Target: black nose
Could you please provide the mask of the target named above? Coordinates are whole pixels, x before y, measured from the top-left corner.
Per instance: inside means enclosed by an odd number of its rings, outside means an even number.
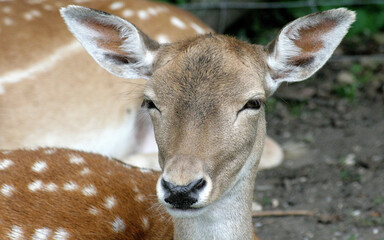
[[[165,194],[164,197],[164,201],[172,205],[176,208],[182,209],[186,209],[190,208],[193,204],[197,202],[199,194],[206,185],[206,181],[202,178],[196,181],[195,181],[183,186],[177,185],[176,186],[169,182],[162,179],[161,183],[164,189]]]

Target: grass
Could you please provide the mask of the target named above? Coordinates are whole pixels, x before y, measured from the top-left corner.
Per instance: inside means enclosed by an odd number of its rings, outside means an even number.
[[[384,204],[384,196],[383,195],[381,196],[377,196],[374,198],[374,202],[377,206],[378,205]]]
[[[382,217],[363,217],[358,219],[358,223],[362,226],[367,227],[380,227],[378,226],[384,227],[384,218]]]
[[[379,81],[379,77],[375,74],[375,72],[378,67],[379,66],[375,66],[371,68],[365,67],[364,67],[359,63],[355,63],[351,65],[347,71],[351,73],[354,77],[352,82],[350,83],[340,83],[336,84],[333,90],[339,97],[348,99],[350,102],[354,102],[356,99],[360,90],[362,90],[365,85],[370,82],[375,81]]]
[[[350,235],[347,239],[348,240],[356,240],[357,238],[355,234]]]
[[[359,182],[361,180],[361,176],[357,173],[354,171],[350,169],[341,169],[340,173],[340,177],[343,182]]]

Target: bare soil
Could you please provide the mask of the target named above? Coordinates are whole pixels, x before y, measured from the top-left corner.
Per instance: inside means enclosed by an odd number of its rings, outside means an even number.
[[[271,170],[266,170],[258,173],[254,195],[255,200],[264,206],[262,210],[283,211],[283,216],[254,217],[254,225],[258,236],[264,240],[304,240],[308,239],[325,240],[384,240],[384,73],[384,64],[379,62],[330,62],[318,73],[306,82],[282,86],[267,107],[268,134],[278,141],[285,150],[286,158],[282,166]],[[315,214],[307,216],[289,216],[292,210],[314,211]]]

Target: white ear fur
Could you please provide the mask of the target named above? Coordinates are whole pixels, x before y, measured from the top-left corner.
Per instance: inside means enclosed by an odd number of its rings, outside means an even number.
[[[347,32],[350,26],[355,20],[355,13],[344,8],[339,8],[309,15],[298,19],[290,23],[283,28],[277,38],[267,46],[267,63],[269,70],[266,81],[266,87],[270,96],[282,82],[293,82],[305,80],[313,74],[324,65]]]
[[[69,29],[93,58],[105,69],[115,75],[124,78],[143,78],[148,79],[152,72],[152,65],[156,51],[159,47],[158,43],[147,36],[139,30],[131,23],[119,17],[100,11],[78,6],[72,5],[59,10]]]

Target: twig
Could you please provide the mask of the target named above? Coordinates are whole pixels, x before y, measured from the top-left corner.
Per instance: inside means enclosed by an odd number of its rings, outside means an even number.
[[[254,216],[252,217],[276,217],[293,216],[314,216],[316,213],[316,211],[298,210],[282,211],[276,210],[278,211],[253,211],[252,215]]]

